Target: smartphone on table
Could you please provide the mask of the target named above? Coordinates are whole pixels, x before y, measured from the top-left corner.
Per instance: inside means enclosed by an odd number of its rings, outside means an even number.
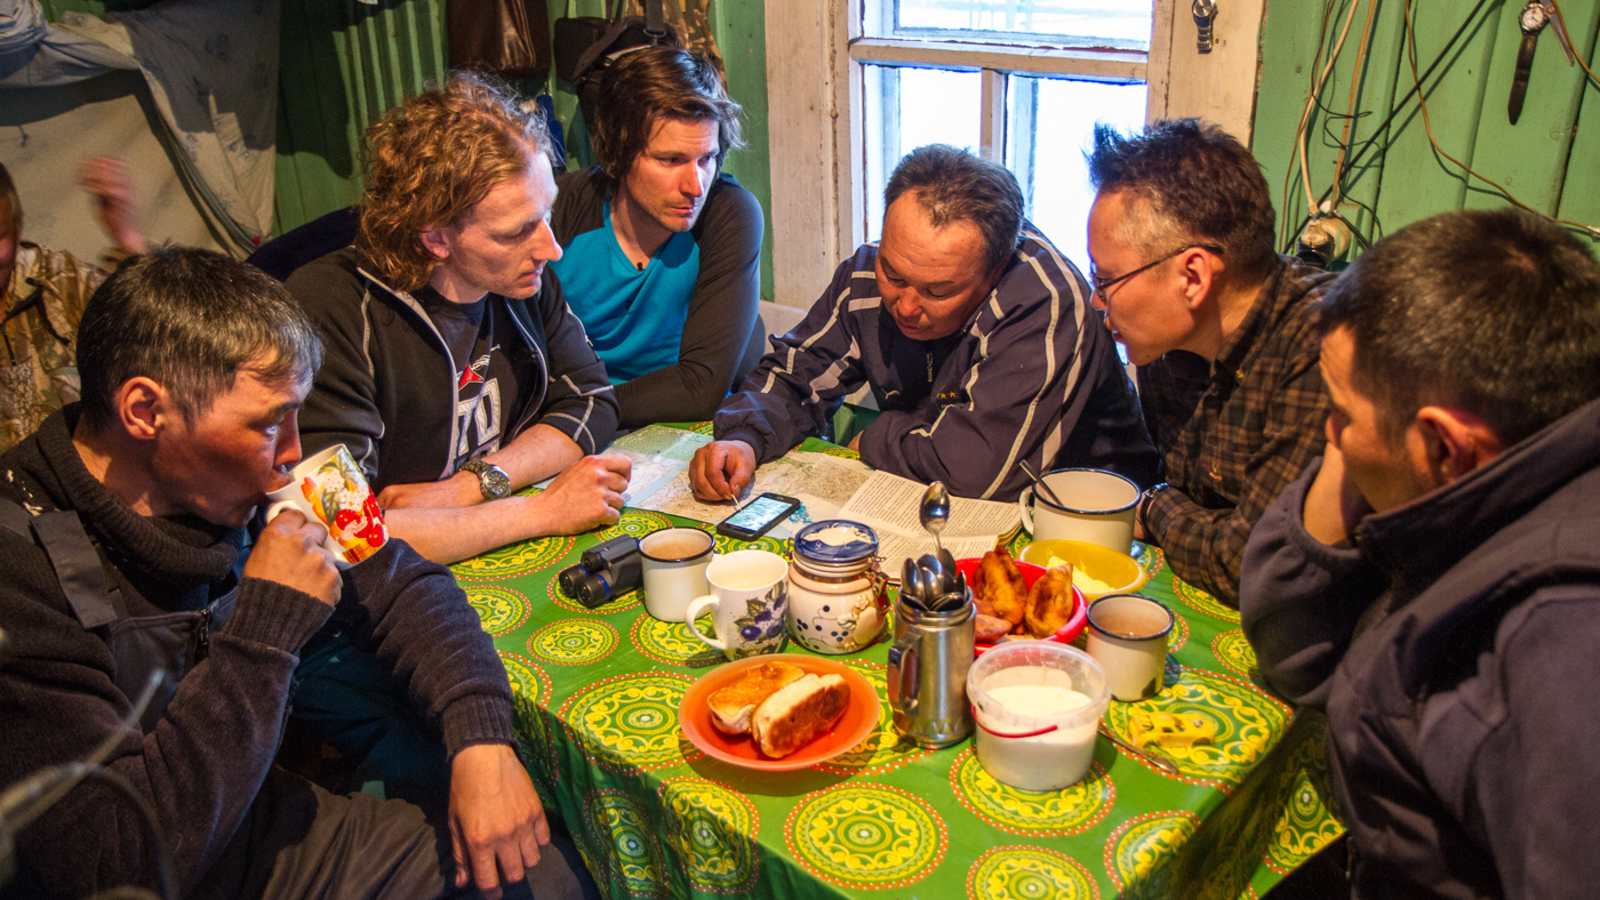
[[[796,498],[766,491],[751,500],[738,510],[718,523],[716,527],[717,532],[729,537],[747,541],[756,539],[784,520],[803,504]]]

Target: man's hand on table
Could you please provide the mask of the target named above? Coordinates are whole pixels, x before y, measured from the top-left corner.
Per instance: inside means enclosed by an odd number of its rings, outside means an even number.
[[[298,509],[286,509],[274,517],[260,533],[243,569],[243,577],[273,582],[305,593],[330,606],[336,606],[341,590],[341,579],[332,554],[326,547],[327,528],[320,523],[309,520]]]
[[[757,463],[754,448],[746,442],[737,440],[722,440],[712,442],[697,450],[690,463],[689,472],[692,491],[697,498],[704,501],[736,500],[752,482]]]
[[[616,523],[620,517],[624,493],[631,477],[631,459],[619,454],[599,454],[582,458],[558,475],[542,493],[529,499],[546,519],[546,534],[573,534]]]
[[[462,889],[471,883],[487,898],[500,898],[502,885],[522,882],[525,870],[538,864],[542,847],[550,842],[550,831],[541,804],[523,765],[508,744],[479,744],[460,750],[452,760],[449,820],[456,869],[455,886]]]
[[[1348,474],[1341,451],[1330,442],[1326,445],[1320,469],[1307,491],[1302,511],[1304,527],[1309,535],[1324,544],[1333,545],[1346,542],[1360,519],[1371,509]]]

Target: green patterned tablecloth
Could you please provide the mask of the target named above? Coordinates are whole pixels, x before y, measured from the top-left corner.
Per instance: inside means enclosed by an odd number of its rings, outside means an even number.
[[[642,535],[669,524],[711,526],[630,509],[616,526],[592,535],[534,540],[463,562],[452,568],[500,651],[517,696],[521,750],[545,803],[566,823],[602,889],[612,897],[714,895],[779,897],[905,895],[934,898],[1256,897],[1341,832],[1325,806],[1322,721],[1293,710],[1262,688],[1236,612],[1171,576],[1154,549],[1141,562],[1156,573],[1143,592],[1170,605],[1178,615],[1166,690],[1141,704],[1111,703],[1104,725],[1127,739],[1130,714],[1143,708],[1203,718],[1217,732],[1210,744],[1168,749],[1181,771],[1170,777],[1100,740],[1089,777],[1061,791],[1031,794],[998,784],[979,764],[969,741],[935,752],[896,742],[885,691],[886,642],[842,659],[876,684],[882,706],[881,727],[859,746],[828,764],[791,773],[755,773],[705,757],[679,731],[677,708],[687,686],[723,659],[692,637],[685,626],[650,618],[635,592],[591,611],[560,594],[554,576],[590,546],[620,534]],[[717,535],[718,551],[753,545],[786,554],[786,543],[767,537],[747,545]]]

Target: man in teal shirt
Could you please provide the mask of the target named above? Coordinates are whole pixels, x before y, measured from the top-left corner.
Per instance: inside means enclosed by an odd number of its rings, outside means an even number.
[[[550,264],[616,388],[624,428],[656,421],[709,419],[726,393],[759,359],[763,337],[757,319],[762,212],[756,199],[720,168],[728,150],[740,147],[739,106],[727,97],[717,71],[702,57],[674,47],[646,47],[620,57],[603,73],[592,138],[599,165],[561,177],[551,225],[566,254]]]

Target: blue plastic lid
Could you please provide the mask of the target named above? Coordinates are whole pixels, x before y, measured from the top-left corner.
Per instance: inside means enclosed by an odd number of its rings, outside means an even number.
[[[829,519],[813,523],[805,527],[795,536],[793,544],[797,553],[805,559],[822,563],[839,564],[855,562],[874,556],[878,548],[878,538],[872,528],[860,522],[842,519]]]

